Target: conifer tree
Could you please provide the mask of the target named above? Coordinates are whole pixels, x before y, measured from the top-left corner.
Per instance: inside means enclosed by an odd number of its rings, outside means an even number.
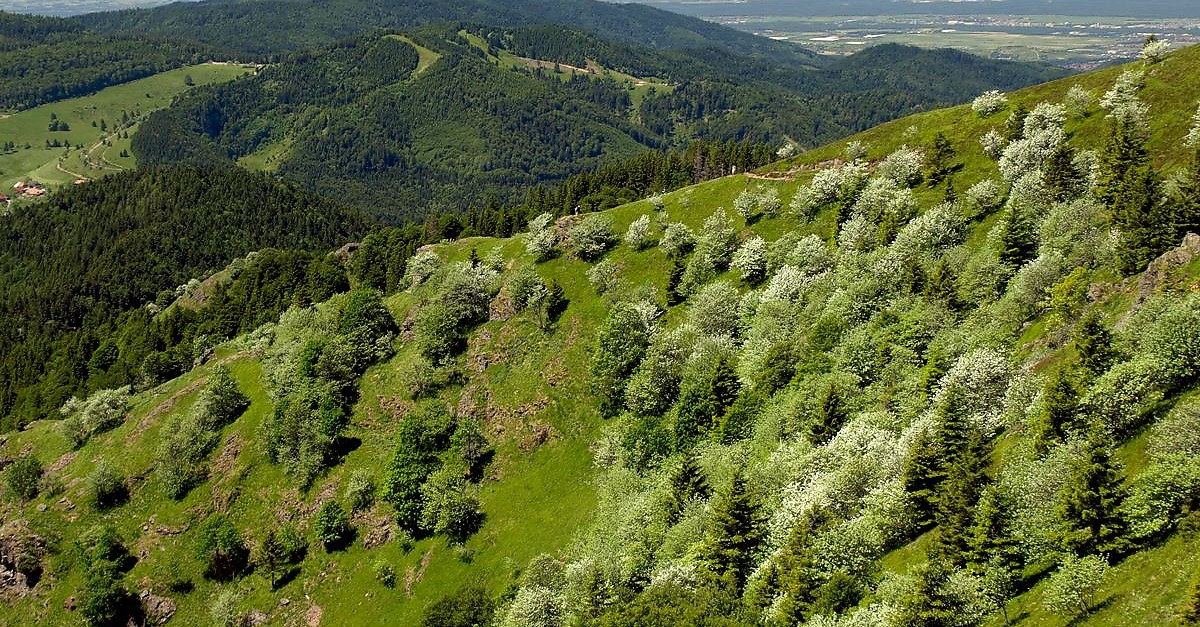
[[[782,552],[774,562],[778,572],[778,592],[784,594],[778,609],[778,623],[785,625],[794,625],[802,623],[808,616],[817,591],[821,573],[814,560],[813,542],[815,535],[826,523],[826,519],[822,512],[810,511],[804,515],[792,530]]]
[[[708,498],[710,494],[710,488],[704,475],[693,456],[689,454],[685,456],[670,478],[670,485],[671,489],[667,502],[668,523],[673,524],[678,521],[680,515],[689,503]]]
[[[1003,132],[1004,137],[1007,142],[1012,142],[1021,139],[1024,135],[1024,123],[1029,113],[1028,107],[1023,103],[1017,103],[1013,111],[1006,120]]]
[[[940,452],[935,447],[935,440],[933,432],[925,429],[912,444],[905,461],[903,476],[904,487],[913,505],[919,526],[926,527],[932,523],[936,490],[939,481],[938,472],[938,463],[940,459]]]
[[[679,286],[685,270],[685,265],[678,256],[672,258],[672,265],[668,277],[668,281],[666,290],[668,307],[680,304],[686,299],[686,295],[679,292]]]
[[[950,627],[958,624],[956,613],[956,601],[946,592],[952,570],[949,564],[935,557],[915,569],[916,585],[903,597],[900,620],[896,623],[912,627]]]
[[[934,187],[941,183],[955,168],[953,161],[958,153],[946,136],[940,130],[936,135],[930,152],[928,181],[930,187]]]
[[[836,383],[830,382],[825,388],[818,405],[816,416],[809,426],[806,434],[809,441],[816,445],[824,444],[834,437],[841,428],[847,418],[849,413]]]
[[[1121,473],[1117,462],[1112,458],[1107,439],[1096,430],[1089,438],[1084,456],[1075,463],[1072,475],[1060,493],[1059,515],[1061,526],[1059,539],[1063,549],[1080,557],[1095,553],[1122,552],[1127,546],[1124,536],[1126,527],[1120,508],[1125,496]]]
[[[962,309],[963,304],[958,298],[955,273],[945,258],[938,261],[923,288],[923,296],[928,300],[941,300],[952,312]],[[938,374],[944,374],[944,371]]]
[[[765,534],[765,520],[756,496],[740,468],[735,473],[730,482],[717,497],[700,552],[701,560],[718,576],[730,575],[740,589],[756,563],[755,552]]]
[[[1063,202],[1078,197],[1083,190],[1085,185],[1084,174],[1078,170],[1074,162],[1075,152],[1065,141],[1057,147],[1047,160],[1044,168],[1043,179],[1044,183],[1056,201]]]
[[[1073,340],[1080,357],[1081,364],[1086,374],[1091,378],[1095,378],[1107,371],[1117,357],[1117,353],[1113,346],[1112,335],[1098,313],[1094,310],[1090,310],[1081,318],[1076,327]]]
[[[1079,389],[1073,373],[1064,369],[1055,373],[1043,388],[1042,407],[1036,418],[1034,438],[1035,451],[1040,455],[1044,455],[1056,444],[1064,440],[1071,431],[1078,429],[1078,405]]]
[[[939,527],[935,550],[941,554],[952,566],[961,567],[966,563],[971,549],[970,544],[976,505],[987,479],[984,471],[987,463],[987,451],[982,437],[976,432],[972,431],[965,446],[954,459],[946,471],[946,477],[940,488],[936,501],[936,521]]]
[[[1015,206],[1010,206],[1005,213],[999,236],[1000,240],[1000,259],[1002,263],[1014,270],[1036,255],[1037,243],[1035,224],[1031,215]]]
[[[992,484],[984,489],[980,496],[968,540],[970,551],[967,559],[973,565],[987,569],[1004,569],[1018,577],[1024,565],[1024,560],[1014,528],[1014,514],[1016,507],[1013,497],[997,484]]]
[[[1200,234],[1200,145],[1192,153],[1188,168],[1184,175],[1177,184],[1174,205],[1175,220],[1177,224],[1176,241],[1189,232]]]
[[[277,534],[276,530],[272,526],[267,532],[259,546],[255,561],[256,565],[266,576],[273,590],[277,584],[279,577],[288,561],[289,551]]]
[[[737,398],[740,390],[740,382],[733,368],[728,359],[722,358],[718,361],[709,383],[708,394],[714,416],[714,420],[725,412],[734,402]]]
[[[1161,181],[1150,164],[1146,144],[1148,134],[1144,120],[1134,115],[1115,118],[1101,161],[1101,175],[1097,190],[1098,197],[1109,207],[1114,223],[1122,234],[1118,255],[1119,269],[1128,275],[1141,270],[1151,260],[1172,246],[1178,229],[1172,205],[1163,198]]]

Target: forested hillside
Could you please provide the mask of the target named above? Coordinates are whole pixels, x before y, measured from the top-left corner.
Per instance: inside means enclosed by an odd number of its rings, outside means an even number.
[[[258,324],[280,306],[247,300],[223,315],[234,318],[206,331],[189,328],[176,316],[152,325],[154,309],[173,302],[176,288],[192,278],[223,268],[235,258],[269,247],[320,251],[311,258],[320,261],[324,253],[366,233],[368,221],[359,214],[256,174],[234,169],[204,171],[180,168],[148,168],[121,174],[56,194],[49,200],[3,218],[0,239],[0,341],[0,413],[5,429],[17,427],[31,418],[50,414],[73,394],[112,384],[161,379],[190,368],[193,337],[205,333],[228,337]],[[299,282],[281,296],[283,305],[326,298],[331,294],[319,272]]]
[[[16,15],[0,11],[0,110],[22,110],[45,103],[93,93],[108,86],[124,83],[174,68],[217,58],[212,49],[199,44],[124,34],[108,35],[88,32],[78,25],[65,20]]]
[[[885,52],[902,64],[904,75],[870,70],[879,53],[862,62],[849,60],[831,70],[790,70],[760,59],[729,54],[687,55],[625,45],[569,29],[525,28],[474,33],[451,28],[426,29],[410,36],[374,35],[291,56],[245,80],[195,91],[168,110],[152,115],[133,139],[132,150],[141,163],[242,163],[275,171],[285,178],[391,221],[491,204],[515,205],[531,185],[556,182],[651,149],[684,148],[695,139],[812,146],[909,112],[965,100],[983,88],[1019,86],[1061,73],[1042,67],[982,60],[949,51],[930,52],[894,47]],[[953,79],[939,74],[947,63],[958,71]]]
[[[58,413],[4,437],[1,618],[59,624],[371,624],[561,627],[568,625],[1176,625],[1200,621],[1200,465],[1200,294],[1200,85],[1200,47],[1174,53],[902,119],[768,166],[578,216],[560,202],[613,182],[630,190],[687,177],[676,156],[627,162],[625,168],[531,195],[527,205],[546,209],[513,238],[475,237],[415,248],[424,236],[500,227],[478,216],[374,231],[356,247],[326,253],[335,208],[259,176],[211,173],[231,189],[258,185],[244,200],[206,196],[229,215],[206,226],[263,221],[256,207],[310,203],[288,219],[310,224],[308,252],[263,251],[178,291],[159,294],[141,325],[191,339],[170,354],[141,359],[144,374],[170,356],[185,374],[99,389],[135,352],[119,334],[75,367],[98,376]],[[192,170],[152,170],[141,193],[166,208],[207,189]],[[95,221],[75,223],[64,206],[55,230],[68,246]],[[198,217],[181,208],[189,229],[160,237],[209,243]],[[138,179],[126,174],[59,197],[80,199]],[[57,251],[11,242],[22,269]],[[166,254],[148,243],[138,260]]]
[[[541,24],[569,25],[629,43],[671,50],[712,48],[738,54],[760,56],[783,63],[800,64],[815,59],[815,54],[799,47],[635,3],[619,4],[587,0],[464,0],[416,3],[372,0],[283,0],[219,1],[180,3],[148,9],[95,13],[74,18],[78,23],[105,32],[137,32],[196,40],[222,48],[260,55],[277,55],[285,52],[319,47],[382,29],[409,29],[446,23],[485,24],[499,27]]]

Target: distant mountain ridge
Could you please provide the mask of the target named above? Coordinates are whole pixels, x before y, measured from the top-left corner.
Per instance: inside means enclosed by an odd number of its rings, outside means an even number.
[[[243,54],[264,55],[318,46],[380,29],[405,29],[449,22],[475,23],[508,26],[543,24],[567,24],[623,42],[674,50],[709,47],[796,63],[815,62],[816,54],[796,46],[741,32],[717,24],[639,4],[617,4],[588,0],[212,0],[198,3],[177,3],[161,7],[90,14],[74,18],[79,24],[105,32],[138,32],[196,40]]]

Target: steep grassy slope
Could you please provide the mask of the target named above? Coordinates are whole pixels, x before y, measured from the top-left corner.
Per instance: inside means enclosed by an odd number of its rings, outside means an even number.
[[[620,243],[604,257],[618,268],[622,288],[598,296],[585,274],[595,265],[565,254],[537,264],[520,239],[451,241],[432,248],[443,268],[477,254],[487,266],[500,256],[502,295],[510,295],[520,270],[532,265],[543,279],[559,283],[570,305],[546,332],[534,312],[507,313],[503,296],[493,302],[491,319],[471,329],[466,351],[434,375],[450,379],[425,398],[412,399],[421,343],[412,334],[419,312],[436,299],[443,275],[385,299],[401,330],[396,353],[363,374],[347,433],[357,446],[304,492],[262,453],[259,428],[272,409],[263,375],[266,333],[244,337],[220,347],[213,360],[227,363],[252,404],[243,416],[222,430],[210,477],[178,503],[167,499],[152,467],[165,418],[186,411],[213,364],[136,396],[124,423],[72,452],[53,421],[40,421],[5,440],[4,455],[32,454],[47,464],[63,491],[27,502],[6,500],[4,520],[27,519],[34,530],[63,552],[47,559],[46,573],[30,595],[0,607],[0,616],[12,620],[33,615],[43,624],[77,624],[77,617],[61,609],[83,583],[70,540],[95,522],[110,522],[139,559],[124,583],[175,599],[178,624],[203,623],[221,591],[236,590],[238,611],[265,611],[269,624],[416,624],[429,605],[466,584],[478,584],[505,603],[534,608],[543,588],[573,613],[613,624],[640,624],[621,612],[649,580],[696,577],[669,567],[692,563],[715,501],[686,508],[678,525],[663,527],[656,506],[681,451],[662,450],[664,421],[601,417],[588,375],[599,332],[610,314],[650,282],[655,305],[663,306],[671,260],[658,245],[640,251]],[[745,190],[774,190],[787,203],[822,164],[844,155],[841,142],[755,174],[729,177],[667,194],[650,235],[661,240],[660,223],[682,222],[703,237],[713,211],[727,212],[739,241],[816,235],[845,249],[827,249],[848,277],[835,294],[813,295],[813,306],[793,309],[801,375],[765,403],[748,432],[712,431],[694,450],[711,486],[723,487],[736,466],[747,467],[773,514],[779,514],[786,489],[850,463],[843,455],[897,465],[930,401],[919,389],[931,345],[948,350],[949,364],[981,347],[1002,351],[1004,380],[985,379],[975,391],[1011,411],[994,443],[992,474],[1021,461],[1030,442],[1032,387],[1077,359],[1069,339],[1076,312],[1048,311],[1036,289],[1031,301],[1016,288],[991,294],[962,278],[959,297],[977,297],[950,315],[914,286],[913,275],[933,276],[932,267],[886,282],[870,273],[891,249],[866,244],[855,254],[833,208],[824,207],[809,219],[765,216],[748,224],[731,211]],[[348,550],[326,553],[314,543],[295,576],[273,591],[259,572],[223,585],[205,580],[191,554],[199,519],[223,511],[252,543],[261,540],[265,529],[291,520],[306,528],[321,504],[343,496],[354,471],[366,471],[381,483],[397,444],[394,433],[421,408],[443,405],[481,420],[496,451],[476,489],[484,518],[478,530],[459,546],[439,536],[366,548],[363,541],[392,526],[390,507],[380,503],[354,519],[360,537]],[[1007,615],[1023,624],[1170,624],[1190,578],[1198,540],[1167,532],[1110,569],[1094,598],[1095,611],[1075,620],[1043,609],[1052,562],[1034,562]],[[999,175],[980,148],[977,137],[1004,124],[1005,112],[983,118],[961,107],[906,118],[852,138],[866,144],[866,160],[876,165],[901,144],[928,146],[941,131],[957,150],[956,190]],[[1189,80],[1200,65],[1200,48],[1179,51],[1151,68],[1141,98],[1150,106],[1150,154],[1168,172],[1186,162],[1178,143],[1188,130],[1200,88]],[[867,619],[906,581],[888,575],[916,570],[933,541],[909,526],[863,567],[861,597],[838,608]],[[979,211],[968,203],[937,209],[946,189],[922,184],[915,191],[923,217],[967,213],[966,225],[936,257],[962,276],[991,256],[989,233],[1007,211]],[[1058,244],[1093,261],[1081,265],[1097,297],[1077,305],[1100,312],[1108,328],[1125,318],[1139,292],[1138,277],[1121,279],[1104,255],[1111,242],[1097,230],[1101,251],[1079,250],[1078,243]],[[819,396],[832,368],[865,364],[844,392],[854,412],[837,444],[809,445],[806,400]],[[1123,323],[1132,345],[1159,307],[1194,301],[1200,269],[1194,260],[1156,280],[1146,312]],[[131,502],[102,514],[84,504],[89,470],[102,458],[130,478]],[[1114,83],[1121,67],[1013,93],[1010,104],[1060,101],[1075,83],[1101,93]],[[1064,124],[1073,146],[1099,147],[1108,122],[1095,104]],[[1117,452],[1132,476],[1152,466],[1145,429],[1124,437]],[[698,294],[686,304],[666,307],[655,323],[660,339],[689,321],[699,324]],[[652,199],[607,211],[613,233],[621,234],[642,215],[656,213]],[[1192,377],[1151,412],[1149,420],[1161,420],[1167,406],[1190,403]],[[374,565],[391,563],[400,579],[394,590],[375,582]],[[703,361],[734,352],[716,339],[695,349]],[[1042,285],[1027,273],[1011,283],[1045,288],[1062,284],[1065,266]],[[840,554],[856,554],[859,536],[848,528]],[[166,590],[179,573],[193,582],[189,593]],[[743,339],[756,341],[765,324],[753,317]],[[705,598],[680,595],[667,600],[702,607]],[[832,470],[804,466],[824,454]],[[817,336],[817,328],[838,329],[833,340]],[[921,328],[935,314],[943,323],[937,330]],[[870,334],[891,324],[888,341]],[[642,468],[628,460],[649,449]],[[896,329],[911,308],[920,315]],[[745,380],[755,381],[758,371],[739,370]],[[736,284],[736,271],[714,277]],[[919,336],[920,352],[904,344]],[[523,624],[514,609],[508,624]]]

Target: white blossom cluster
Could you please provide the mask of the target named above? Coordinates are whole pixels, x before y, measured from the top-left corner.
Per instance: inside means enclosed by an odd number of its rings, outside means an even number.
[[[1008,104],[1008,100],[1005,94],[998,90],[991,90],[978,95],[972,102],[972,110],[982,117],[987,117],[1002,109]]]
[[[1136,70],[1126,70],[1118,78],[1111,89],[1105,93],[1100,102],[1101,106],[1108,111],[1108,117],[1112,118],[1121,123],[1130,123],[1140,125],[1145,125],[1148,114],[1148,107],[1139,99],[1138,94],[1144,84],[1144,73]]]
[[[924,166],[924,156],[919,149],[909,147],[905,145],[888,155],[877,167],[877,174],[890,179],[899,185],[906,187],[911,187],[920,181],[922,170]]]
[[[526,251],[538,261],[548,258],[552,253],[557,242],[557,235],[553,226],[553,216],[549,213],[542,213],[528,223],[528,233],[526,237]]]

